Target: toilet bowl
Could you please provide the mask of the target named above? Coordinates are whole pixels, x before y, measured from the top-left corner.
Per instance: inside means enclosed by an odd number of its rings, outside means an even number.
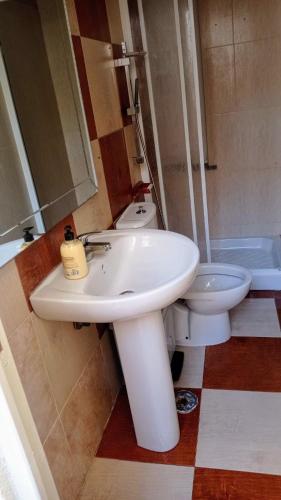
[[[174,324],[176,340],[179,345],[201,346],[206,345],[213,345],[227,341],[231,335],[231,329],[228,311],[240,303],[245,297],[249,291],[252,277],[249,271],[243,267],[226,264],[203,264],[199,265],[198,273],[192,285],[183,296],[184,302],[173,304]]]

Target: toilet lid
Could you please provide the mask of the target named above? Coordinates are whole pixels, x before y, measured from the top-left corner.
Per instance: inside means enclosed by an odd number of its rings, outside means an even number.
[[[144,202],[140,203],[133,203],[128,206],[119,219],[116,224],[116,229],[135,229],[144,227],[150,223],[155,216],[156,212],[156,207],[154,203],[150,202]]]

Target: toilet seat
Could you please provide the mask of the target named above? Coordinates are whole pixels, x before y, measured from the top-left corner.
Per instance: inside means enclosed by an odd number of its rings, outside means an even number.
[[[182,298],[189,299],[196,299],[201,298],[202,300],[210,298],[210,294],[215,295],[225,294],[229,291],[233,291],[236,289],[247,287],[250,285],[252,277],[250,272],[243,267],[229,264],[223,264],[212,263],[208,264],[200,264],[197,275],[193,283],[186,293]]]

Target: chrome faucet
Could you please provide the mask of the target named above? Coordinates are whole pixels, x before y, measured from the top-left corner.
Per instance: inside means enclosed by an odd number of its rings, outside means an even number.
[[[93,253],[101,251],[105,252],[109,251],[112,247],[110,242],[98,241],[88,241],[88,237],[94,234],[98,234],[103,232],[101,231],[92,231],[94,232],[83,233],[77,236],[77,238],[81,240],[85,249],[86,257],[88,262],[90,260]]]

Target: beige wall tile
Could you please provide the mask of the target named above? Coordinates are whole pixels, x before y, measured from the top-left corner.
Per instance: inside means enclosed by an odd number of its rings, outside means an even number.
[[[110,44],[82,37],[81,39],[87,74],[91,98],[93,107],[98,137],[108,134],[123,127],[120,106],[119,96],[115,72],[113,64],[112,46]]]
[[[244,168],[261,169],[276,167],[281,167],[281,146],[280,137],[281,107],[275,107],[273,108],[264,108],[252,110],[242,113],[240,120],[236,119],[237,122],[235,136],[233,137],[234,149],[236,146],[236,154],[239,159],[239,165]]]
[[[224,238],[233,238],[240,237],[241,235],[241,225],[239,224],[234,224],[230,226],[226,224],[220,223],[222,222],[217,223],[216,219],[210,223],[210,237],[211,239]]]
[[[96,380],[94,380],[92,367],[88,365],[84,371],[65,407],[62,414],[62,422],[71,450],[72,455],[76,465],[77,478],[79,478],[79,483],[82,484],[89,467],[102,437],[103,429],[100,424],[96,409],[100,403],[95,396],[96,390]]]
[[[250,169],[240,169],[229,172],[227,170],[207,173],[208,206],[211,238],[253,236],[271,236],[280,234],[281,226],[280,218],[281,208],[281,200],[279,194],[281,191],[281,168],[267,168],[258,170]]]
[[[280,56],[281,50],[281,38],[272,38],[270,39],[235,45],[236,81],[237,105],[241,108],[251,108],[281,105],[281,60]]]
[[[106,376],[109,384],[112,399],[112,403],[114,403],[119,392],[121,387],[122,375],[120,364],[118,359],[118,355],[113,335],[111,332],[107,330],[102,337],[100,343],[102,356],[105,369]]]
[[[165,169],[164,182],[165,188],[169,227],[172,230],[192,237],[192,231],[191,218],[182,216],[183,210],[183,205],[188,211],[190,208],[190,200],[189,193],[187,190],[187,173],[185,163],[179,163],[177,164],[165,165]],[[182,202],[175,205],[175,197]]]
[[[4,326],[6,333],[8,336],[28,317],[29,311],[15,262],[14,260],[13,260],[0,269],[0,287],[2,291],[0,303],[0,316]]]
[[[201,39],[202,46],[205,48],[225,45],[233,43],[233,34],[232,11],[232,0],[199,0],[198,4]]]
[[[204,72],[205,94],[207,110],[208,113],[226,113],[235,110],[236,105],[235,100],[235,82],[234,59],[234,47],[230,45],[226,46],[207,49],[204,53]]]
[[[107,187],[105,179],[99,144],[99,140],[96,140],[91,143],[98,182],[98,192],[90,199],[73,213],[73,216],[77,233],[81,233],[96,230],[107,229],[112,223],[112,216],[109,201]]]
[[[281,5],[280,0],[254,0],[234,0],[233,3],[234,27],[234,39],[235,43],[261,39],[274,36],[280,36]]]
[[[276,223],[272,223],[262,224],[258,222],[249,224],[238,224],[229,226],[222,224],[216,225],[215,222],[211,224],[211,238],[213,239],[217,238],[240,237],[260,237],[261,235],[265,237],[278,236],[281,234],[281,222]]]
[[[121,44],[121,42],[125,40],[124,39],[122,28],[121,18],[120,14],[119,3],[117,0],[106,0],[106,6],[107,14],[109,25],[111,39],[112,43],[117,44]]]
[[[87,376],[91,382],[92,388],[92,393],[94,401],[95,413],[96,416],[101,429],[104,430],[106,424],[111,412],[112,406],[112,400],[110,388],[106,372],[107,371],[107,367],[104,363],[101,353],[100,345],[96,350],[95,348],[94,354],[87,368],[89,372]]]
[[[57,416],[55,405],[51,391],[47,374],[43,362],[35,334],[32,327],[31,315],[10,335],[9,340],[10,345],[15,361],[26,395],[42,443],[47,435]]]
[[[211,115],[209,118],[209,131],[208,135],[209,151],[209,160],[217,164],[219,169],[261,169],[281,166],[281,143],[279,139],[279,134],[281,115],[281,108],[263,108],[255,110],[248,110],[220,115]]]
[[[45,440],[44,448],[54,480],[56,484],[61,500],[74,500],[77,496],[79,490],[76,479],[75,468],[76,464],[73,463],[72,457],[70,451],[60,420],[59,419],[53,428],[46,441]]]
[[[256,224],[257,221],[261,224],[276,222],[280,221],[281,205],[281,199],[280,195],[281,191],[281,168],[267,168],[262,170],[250,170],[240,171],[241,187],[240,186],[242,219],[243,224]]]
[[[68,19],[70,26],[70,30],[72,35],[78,35],[80,34],[79,27],[76,10],[75,4],[75,0],[66,0],[66,5],[68,17]]]
[[[261,236],[259,235],[268,236],[280,236],[281,232],[281,222],[261,224],[258,222],[250,224],[241,224],[240,230],[240,234],[242,237],[245,236]]]
[[[141,166],[137,164],[135,158],[137,155],[135,130],[133,125],[129,125],[124,128],[124,132],[127,152],[129,163],[130,173],[132,185],[133,187],[137,182],[141,181]]]
[[[224,227],[229,231],[233,225],[241,223],[242,212],[241,211],[241,199],[242,197],[240,176],[238,171],[217,170],[208,172],[206,178],[207,183],[208,205],[211,236],[217,238],[217,228]]]
[[[83,370],[92,355],[97,343],[99,342],[97,332],[94,326],[81,331],[74,330],[72,323],[49,321],[42,320],[32,313],[33,327],[37,337],[42,353],[51,384],[51,388],[54,395],[58,410],[61,410]]]

